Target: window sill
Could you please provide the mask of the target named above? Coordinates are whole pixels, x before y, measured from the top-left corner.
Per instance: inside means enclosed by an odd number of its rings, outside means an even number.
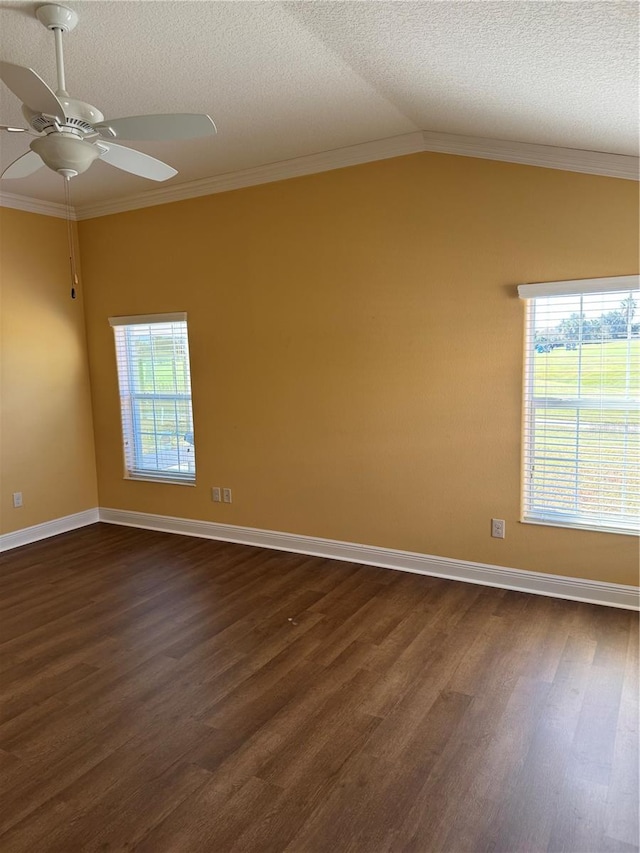
[[[528,518],[520,519],[520,523],[525,524],[574,530],[619,534],[637,537],[640,535],[640,531],[602,525],[597,525],[593,523],[569,522],[556,521]]]
[[[188,480],[175,478],[151,476],[131,475],[125,475],[122,479],[129,481],[166,484],[193,487],[197,486],[195,480]]]

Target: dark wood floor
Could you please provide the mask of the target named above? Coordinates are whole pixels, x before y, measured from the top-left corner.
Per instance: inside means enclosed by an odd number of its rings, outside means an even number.
[[[624,853],[638,850],[638,614],[326,560],[105,525],[97,525],[4,554],[1,574],[0,666],[4,697],[0,717],[1,851],[144,851],[148,853],[275,853],[427,851],[558,851]]]

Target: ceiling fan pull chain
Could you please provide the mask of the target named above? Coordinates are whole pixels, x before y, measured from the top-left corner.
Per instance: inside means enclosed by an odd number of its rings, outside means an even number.
[[[69,255],[71,282],[71,289],[70,294],[72,299],[75,299],[77,295],[76,289],[78,285],[78,280],[76,264],[72,219],[71,191],[70,188],[70,177],[63,177],[64,185],[65,202]]]

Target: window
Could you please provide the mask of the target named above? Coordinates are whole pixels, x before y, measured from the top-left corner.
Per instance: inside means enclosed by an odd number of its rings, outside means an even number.
[[[517,289],[527,305],[524,415],[523,521],[616,532],[638,533],[640,517],[640,408],[639,391],[640,323],[639,275],[613,278],[525,285]]]
[[[126,478],[195,483],[195,455],[186,313],[109,318],[114,331],[119,386]]]

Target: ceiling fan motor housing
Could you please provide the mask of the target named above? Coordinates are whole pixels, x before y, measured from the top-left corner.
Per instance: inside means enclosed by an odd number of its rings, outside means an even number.
[[[68,178],[76,176],[86,171],[93,162],[100,156],[101,152],[97,146],[83,140],[71,133],[57,132],[33,140],[30,145],[31,149],[37,153],[48,167]]]
[[[67,96],[58,96],[64,110],[65,124],[68,128],[78,131],[84,134],[94,133],[93,125],[104,120],[103,114],[93,105]],[[23,104],[22,110],[24,117],[34,130],[40,132],[59,126],[57,120],[47,115],[35,111]]]

